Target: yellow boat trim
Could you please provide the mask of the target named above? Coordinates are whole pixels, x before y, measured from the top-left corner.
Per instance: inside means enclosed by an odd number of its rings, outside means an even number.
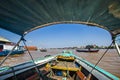
[[[58,56],[57,59],[69,60],[75,60],[75,58],[73,57],[68,57],[62,56]]]
[[[81,70],[79,68],[67,67],[55,66],[51,67],[50,68],[54,69],[65,70],[72,71],[76,71]]]

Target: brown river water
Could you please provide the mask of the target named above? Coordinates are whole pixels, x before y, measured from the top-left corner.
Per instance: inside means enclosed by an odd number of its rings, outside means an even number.
[[[120,77],[120,57],[115,49],[110,49],[105,55],[102,59],[97,66],[98,66],[103,69],[109,72],[118,77]],[[23,54],[17,55],[13,55],[9,56],[7,60],[6,60],[2,66],[11,66],[15,65],[31,60],[31,59],[28,53],[26,52]],[[100,51],[96,53],[92,53],[76,52],[75,50],[71,50],[73,51],[75,55],[79,56],[90,62],[94,64],[98,63],[97,62],[104,53],[106,49],[100,49],[102,50],[98,50]],[[40,52],[39,50],[37,51],[30,51],[32,56],[33,56],[34,59],[41,57],[44,57],[46,55],[53,55],[59,53],[63,51],[63,49],[48,49],[47,52]],[[2,61],[4,57],[0,57],[0,61]]]

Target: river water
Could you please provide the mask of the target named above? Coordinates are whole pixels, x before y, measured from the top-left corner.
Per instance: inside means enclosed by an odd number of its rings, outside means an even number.
[[[102,59],[97,66],[98,66],[103,69],[104,69],[109,72],[118,77],[120,77],[120,58],[116,50],[114,49],[110,49],[105,55]],[[23,54],[17,55],[13,55],[9,56],[7,60],[6,60],[2,66],[11,66],[25,62],[31,60],[31,59],[28,53],[26,52]],[[94,64],[96,64],[100,58],[104,53],[106,50],[107,49],[100,49],[102,50],[98,50],[100,51],[96,53],[92,53],[76,52],[75,50],[71,50],[75,53],[74,54],[81,57]],[[63,51],[63,49],[48,49],[47,52],[40,52],[39,50],[37,51],[30,51],[32,56],[33,56],[34,59],[41,57],[44,57],[46,55],[54,55]],[[1,62],[4,58],[5,57],[0,57],[0,60]]]

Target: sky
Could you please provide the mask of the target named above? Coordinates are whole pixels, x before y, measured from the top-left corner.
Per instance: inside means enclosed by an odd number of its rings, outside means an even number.
[[[36,46],[40,48],[54,48],[71,47],[78,47],[88,45],[95,45],[93,44],[100,46],[106,46],[110,45],[110,44],[112,40],[111,41],[111,36],[108,31],[105,30],[101,28],[88,26],[89,25],[77,24],[55,24],[57,25],[53,25],[38,29],[33,31],[29,33],[25,36],[26,42],[26,44],[30,46],[33,45],[31,46]],[[10,32],[6,31],[2,29],[0,29],[0,36],[2,36],[8,39],[13,42],[17,42],[19,40],[20,36]]]

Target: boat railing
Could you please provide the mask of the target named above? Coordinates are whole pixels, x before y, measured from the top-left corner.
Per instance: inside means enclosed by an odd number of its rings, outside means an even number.
[[[117,80],[119,80],[119,78],[106,71],[99,67],[94,65],[95,64],[92,64],[89,62],[81,58],[77,57],[76,63],[77,62],[79,62],[77,63],[82,62],[86,65],[92,68],[87,71],[89,71],[93,69],[94,67],[94,71],[95,70],[101,73],[105,76],[112,79]],[[82,65],[81,64],[81,66],[82,66]]]

